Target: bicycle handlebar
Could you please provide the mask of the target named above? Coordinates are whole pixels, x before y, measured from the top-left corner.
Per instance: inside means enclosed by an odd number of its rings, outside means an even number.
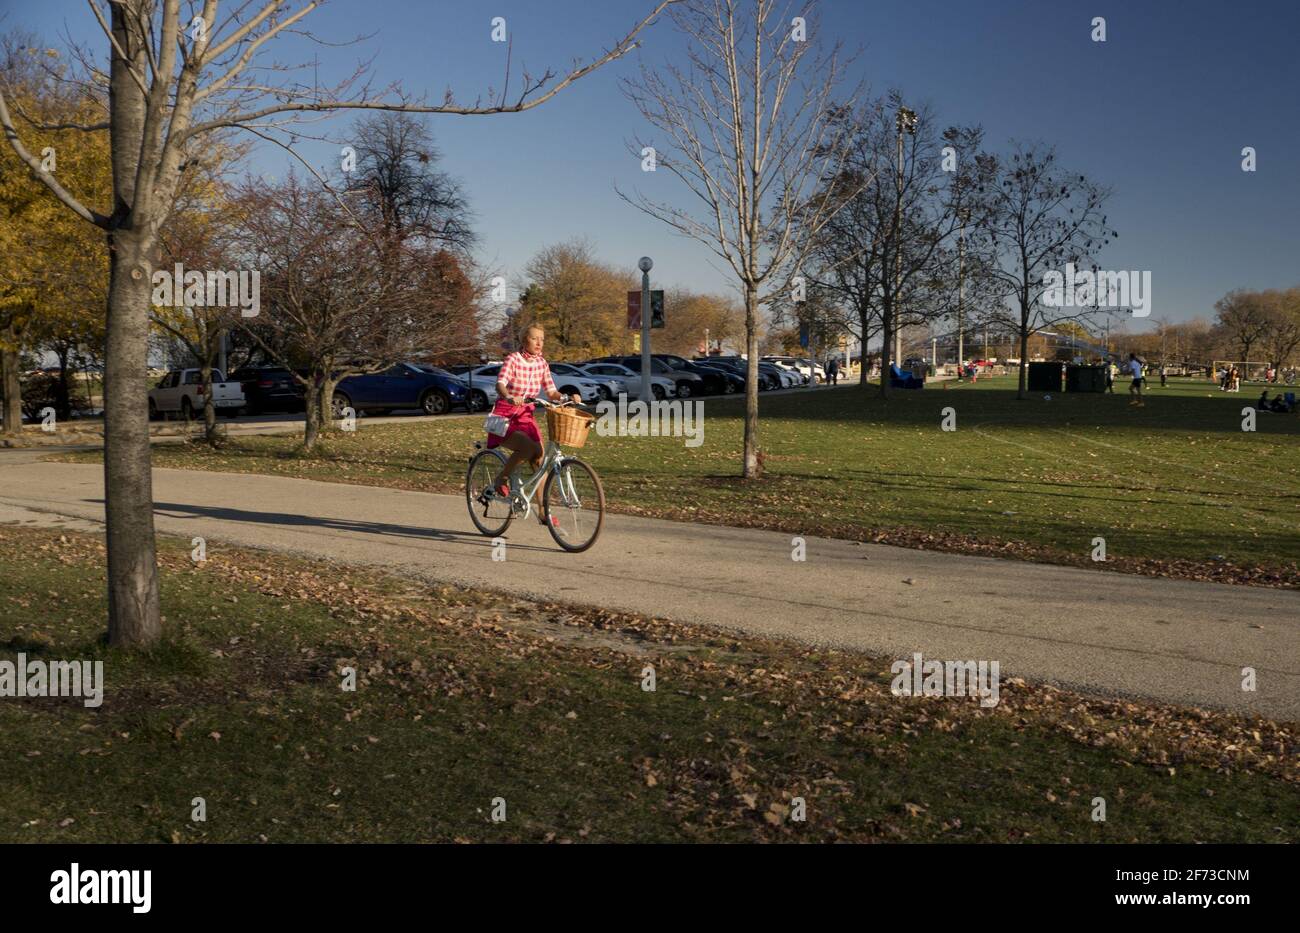
[[[543,397],[537,397],[532,400],[534,403],[539,404],[545,408],[560,408],[571,406],[589,414],[597,414],[592,408],[582,403],[575,402],[567,396],[557,403]]]

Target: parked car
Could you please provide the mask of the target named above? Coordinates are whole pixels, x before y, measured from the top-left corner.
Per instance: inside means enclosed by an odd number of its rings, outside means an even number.
[[[808,380],[806,375],[802,372],[791,362],[784,362],[789,358],[765,357],[760,361],[776,367],[784,374],[793,377],[793,381],[783,380],[787,383],[786,387],[795,387],[805,385]]]
[[[613,399],[622,394],[633,395],[631,391],[625,374],[616,374],[612,372],[597,372],[588,364],[577,364],[576,368],[586,375],[604,384],[611,393],[609,398]],[[639,385],[639,378],[636,383]]]
[[[551,363],[551,378],[555,380],[555,387],[567,395],[572,395],[576,390],[582,397],[582,402],[598,402],[603,399],[612,399],[617,394],[603,379],[584,372],[573,363]],[[588,398],[588,385],[590,385],[591,399]]]
[[[776,367],[760,362],[758,368],[759,374],[758,391],[767,391],[782,388],[783,384],[779,371]],[[718,357],[706,357],[708,366],[724,367],[744,379],[748,377],[748,361],[740,357]],[[697,360],[697,362],[705,362],[705,360]]]
[[[641,375],[639,365],[634,369],[619,363],[607,361],[594,361],[583,365],[582,370],[598,377],[613,377],[622,381],[630,398],[638,399],[642,397]],[[651,373],[651,390],[654,399],[662,400],[676,396],[676,383],[669,377]]]
[[[707,363],[694,363],[694,371],[701,372],[708,370],[716,373],[724,379],[722,394],[730,394],[743,393],[746,385],[746,376],[723,367]]]
[[[480,366],[454,366],[447,369],[467,386],[470,392],[469,411],[486,411],[495,404],[497,397],[495,375],[490,375],[480,372],[484,367]]]
[[[768,361],[763,361],[759,364],[773,367],[779,374],[782,384],[782,388],[795,388],[803,385],[804,380],[801,374],[796,370],[781,364]]]
[[[762,358],[763,360],[798,372],[804,384],[809,384],[814,377],[819,382],[824,382],[827,374],[821,365],[814,365],[809,359],[790,356],[769,355]]]
[[[468,408],[470,401],[469,387],[443,369],[425,364],[399,363],[379,373],[349,376],[338,382],[332,400],[332,409],[336,418],[342,417],[343,409],[350,407],[357,411],[379,416],[395,409],[421,409],[425,414],[438,415],[447,413],[454,407]]]
[[[272,412],[297,412],[305,410],[305,388],[288,369],[281,367],[264,366],[243,368],[230,374],[230,382],[239,382],[245,398],[247,411],[251,413]]]
[[[578,394],[584,404],[593,404],[601,399],[600,384],[586,375],[578,376],[557,373],[552,365],[552,377],[557,389],[567,395]],[[502,364],[495,363],[474,370],[475,375],[489,376],[493,381],[494,389]]]
[[[686,398],[704,394],[703,380],[700,375],[689,371],[676,369],[657,355],[651,355],[651,375],[661,375],[671,379],[674,384],[676,398]],[[641,366],[640,356],[611,356],[603,358],[600,362],[611,362],[623,365],[639,373]]]
[[[653,354],[654,358],[663,361],[676,372],[692,373],[700,377],[700,389],[702,394],[709,395],[726,394],[731,387],[729,382],[719,371],[714,368],[702,366],[675,354]]]
[[[172,414],[180,414],[188,419],[203,411],[209,391],[217,413],[233,417],[242,413],[247,403],[240,382],[227,382],[221,370],[215,368],[211,370],[212,381],[210,385],[203,383],[201,369],[170,370],[148,394],[149,415],[151,419]]]

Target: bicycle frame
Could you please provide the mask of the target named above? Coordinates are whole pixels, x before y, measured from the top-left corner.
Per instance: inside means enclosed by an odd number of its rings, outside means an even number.
[[[555,472],[563,481],[563,475],[559,473],[560,468],[567,459],[560,447],[548,439],[545,444],[542,463],[527,480],[520,480],[517,475],[510,476],[511,500],[512,513],[517,517],[528,518],[531,514],[535,495],[550,473]],[[576,493],[571,489],[565,490],[566,499],[576,499]]]

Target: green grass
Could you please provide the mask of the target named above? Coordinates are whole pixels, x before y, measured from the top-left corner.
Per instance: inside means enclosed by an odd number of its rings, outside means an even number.
[[[0,525],[0,657],[102,658],[108,683],[102,708],[85,709],[78,700],[0,698],[0,841],[683,841],[804,840],[961,841],[1297,841],[1300,807],[1293,726],[1090,698],[1016,682],[1005,683],[997,709],[981,709],[974,700],[902,699],[889,695],[888,660],[779,642],[726,636],[680,624],[419,583],[255,552],[213,548],[203,566],[190,563],[185,542],[163,540],[161,552],[166,639],[150,653],[132,654],[103,647],[103,547],[99,538]],[[807,822],[792,822],[784,809],[795,795],[807,799]],[[350,664],[360,673],[357,692],[341,691],[339,669]],[[194,797],[206,800],[207,822],[190,821]],[[639,687],[645,665],[656,668],[657,690]],[[1097,795],[1107,799],[1107,822],[1090,818]],[[506,822],[488,818],[496,797],[506,799]]]
[[[593,437],[581,454],[601,473],[611,510],[664,517],[1088,565],[1094,536],[1105,537],[1110,569],[1245,582],[1300,585],[1300,416],[1260,414],[1255,433],[1241,431],[1241,409],[1258,396],[1247,392],[1227,396],[1206,382],[1178,382],[1150,392],[1146,408],[1132,408],[1122,382],[1115,395],[1062,394],[1017,401],[1011,377],[896,394],[889,403],[853,386],[759,400],[766,476],[756,483],[737,478],[742,438],[741,400],[706,399],[704,445],[692,449],[676,438]],[[217,453],[197,446],[155,448],[157,466],[288,475],[331,481],[446,492],[461,490],[466,458],[482,424],[477,418],[415,424],[363,425],[355,434],[334,434],[315,457],[295,454],[298,437],[243,438]],[[941,411],[955,409],[957,431],[940,430]]]

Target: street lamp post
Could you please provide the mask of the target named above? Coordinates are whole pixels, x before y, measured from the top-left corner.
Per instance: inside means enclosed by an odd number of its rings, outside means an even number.
[[[649,271],[654,267],[651,257],[645,256],[638,261],[638,267],[642,273],[641,314],[641,398],[649,404],[653,399],[651,379],[650,333],[651,329],[651,301]]]

